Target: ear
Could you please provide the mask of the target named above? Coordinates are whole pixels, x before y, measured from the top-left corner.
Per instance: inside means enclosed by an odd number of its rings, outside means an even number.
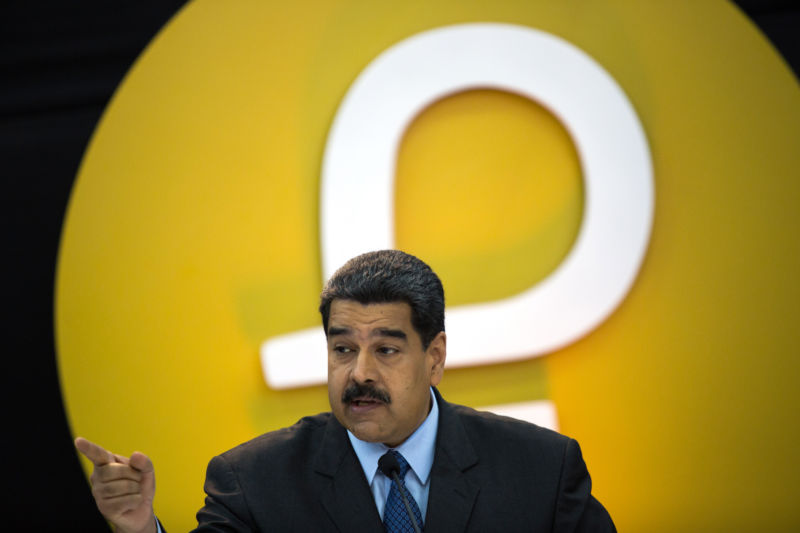
[[[442,378],[446,357],[446,335],[444,331],[440,331],[437,335],[430,343],[426,351],[426,355],[430,358],[431,364],[430,377],[432,386],[438,385]]]

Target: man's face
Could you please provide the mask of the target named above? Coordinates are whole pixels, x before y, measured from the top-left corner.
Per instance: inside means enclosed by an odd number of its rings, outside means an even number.
[[[352,300],[335,299],[331,305],[328,326],[328,388],[330,405],[336,418],[360,440],[375,442],[381,442],[391,447],[401,444],[425,419],[430,409],[430,396],[429,387],[437,385],[441,379],[446,355],[446,341],[444,332],[440,332],[424,351],[420,337],[411,324],[411,307],[405,302],[372,304],[364,305]]]

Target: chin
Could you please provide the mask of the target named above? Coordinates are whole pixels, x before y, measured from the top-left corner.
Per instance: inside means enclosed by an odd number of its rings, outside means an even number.
[[[368,442],[382,442],[382,436],[373,431],[357,428],[359,427],[351,427],[350,431],[360,440]]]

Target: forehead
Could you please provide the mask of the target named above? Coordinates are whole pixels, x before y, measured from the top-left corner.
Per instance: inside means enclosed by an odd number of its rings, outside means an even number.
[[[411,309],[408,303],[404,302],[378,303],[362,304],[353,300],[335,299],[331,304],[328,325],[329,330],[334,327],[352,329],[356,330],[391,327],[396,329],[400,329],[409,333],[413,332],[411,321]]]

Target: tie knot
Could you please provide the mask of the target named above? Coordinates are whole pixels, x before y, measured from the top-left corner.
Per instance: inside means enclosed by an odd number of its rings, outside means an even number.
[[[390,450],[387,452],[395,458],[400,468],[399,477],[402,480],[404,480],[405,476],[410,468],[409,464],[404,457],[400,453],[395,450]]]

